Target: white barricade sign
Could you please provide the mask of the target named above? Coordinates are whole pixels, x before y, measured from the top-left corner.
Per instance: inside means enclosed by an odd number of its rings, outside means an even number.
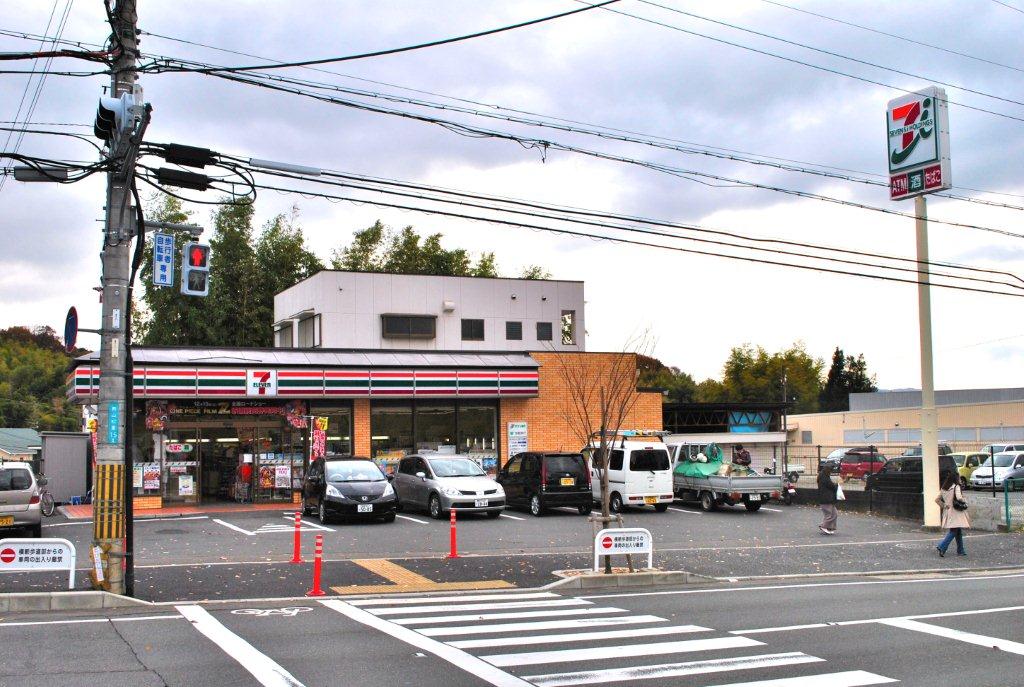
[[[13,538],[9,539],[0,539],[0,572],[27,571],[69,570],[69,588],[74,590],[74,583],[76,559],[76,549],[70,541],[60,538],[28,538],[20,539]]]
[[[628,554],[647,554],[647,568],[653,568],[653,539],[651,533],[645,528],[613,528],[600,530],[594,539],[594,571],[599,571],[599,560],[601,556]]]

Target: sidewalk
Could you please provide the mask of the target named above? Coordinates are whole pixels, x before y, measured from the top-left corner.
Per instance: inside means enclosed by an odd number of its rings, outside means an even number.
[[[216,513],[239,513],[263,511],[293,512],[299,507],[294,504],[280,503],[264,503],[260,504],[244,503],[214,503],[210,504],[194,506],[190,505],[170,506],[157,509],[134,509],[134,518],[138,519],[192,515],[202,515]],[[90,503],[83,505],[68,505],[59,507],[59,512],[70,520],[92,519],[93,515],[93,507]]]

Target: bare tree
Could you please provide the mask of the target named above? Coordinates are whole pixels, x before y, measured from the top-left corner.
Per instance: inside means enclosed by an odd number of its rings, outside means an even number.
[[[562,353],[558,355],[559,373],[570,400],[562,408],[563,418],[583,447],[591,447],[591,464],[597,472],[600,485],[601,516],[595,519],[605,526],[616,519],[611,516],[608,465],[610,450],[616,436],[620,434],[627,419],[631,414],[639,398],[637,390],[637,353],[647,349],[647,335],[628,340],[622,351],[608,354]],[[611,573],[611,559],[605,557],[605,573]]]

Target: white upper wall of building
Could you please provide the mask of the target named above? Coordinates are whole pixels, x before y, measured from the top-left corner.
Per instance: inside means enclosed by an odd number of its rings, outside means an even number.
[[[274,296],[275,347],[303,347],[417,350],[585,351],[584,284],[578,281],[539,280],[392,274],[340,271],[322,271]],[[386,335],[383,316],[425,316],[434,320],[434,334],[416,336]],[[563,323],[571,312],[571,333],[563,339]],[[402,327],[404,320],[388,317],[388,327]],[[429,320],[417,324],[429,327]],[[480,320],[484,331],[480,339]],[[550,327],[550,339],[545,338]]]

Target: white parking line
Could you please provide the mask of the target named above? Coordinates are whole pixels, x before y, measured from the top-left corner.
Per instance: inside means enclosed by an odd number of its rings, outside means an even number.
[[[703,511],[699,511],[687,510],[673,507],[669,506],[668,510],[681,513],[699,515],[703,515]]]
[[[247,536],[255,536],[255,532],[248,531],[237,526],[222,520],[214,518],[212,521],[228,528],[236,531]]]
[[[526,519],[525,518],[509,515],[501,512],[500,517],[521,521]]]
[[[428,524],[428,522],[426,521],[400,514],[396,514],[396,518],[400,518],[406,520],[420,524]]]
[[[325,531],[334,532],[335,530],[319,524],[310,522],[303,519],[300,522],[302,526],[306,526],[315,529]],[[283,515],[282,517],[290,521],[294,521],[294,515]]]
[[[297,680],[280,665],[256,649],[246,641],[229,630],[205,610],[199,606],[194,605],[176,606],[176,609],[192,624],[194,628],[209,639],[254,676],[259,683],[265,687],[303,687],[302,683]]]
[[[180,516],[156,518],[146,517],[133,519],[135,524],[139,524],[151,522],[178,521],[190,520],[209,519],[208,515],[199,515],[195,516]],[[52,527],[62,527],[76,525],[93,525],[92,519],[83,519],[74,521],[54,523],[50,524],[43,524],[42,526],[47,528]]]
[[[780,509],[779,509],[767,507],[762,506],[760,510],[761,510],[778,513],[784,512]]]

